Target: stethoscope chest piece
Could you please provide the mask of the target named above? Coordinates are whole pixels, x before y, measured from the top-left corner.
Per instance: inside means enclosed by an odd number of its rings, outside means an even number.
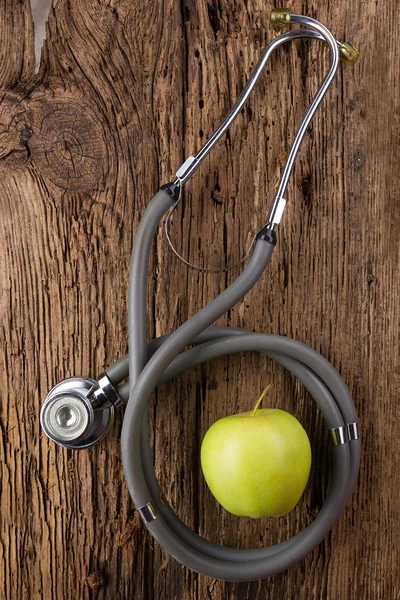
[[[75,377],[64,380],[52,388],[46,397],[41,409],[40,418],[42,427],[48,437],[61,446],[72,449],[84,449],[98,443],[107,433],[114,420],[114,406],[100,406],[96,409],[91,399],[91,393],[97,382],[90,378]]]

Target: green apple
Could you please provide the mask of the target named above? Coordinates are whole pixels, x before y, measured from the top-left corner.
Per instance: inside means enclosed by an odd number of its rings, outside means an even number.
[[[297,419],[286,411],[269,408],[262,409],[258,408],[270,385],[259,398],[254,410],[226,417],[214,423],[206,433],[201,446],[201,464],[204,476],[213,495],[224,508],[235,515],[255,518],[283,516],[293,509],[300,499],[308,480],[311,464],[311,449],[307,434]]]

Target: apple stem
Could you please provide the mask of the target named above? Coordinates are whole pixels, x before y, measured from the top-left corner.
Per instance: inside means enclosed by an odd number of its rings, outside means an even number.
[[[273,386],[273,384],[269,384],[264,390],[257,401],[257,402],[253,411],[252,416],[255,416],[255,414],[261,403],[263,399],[267,393]]]

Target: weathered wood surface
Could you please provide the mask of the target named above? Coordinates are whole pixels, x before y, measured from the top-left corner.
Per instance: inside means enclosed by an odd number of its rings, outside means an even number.
[[[0,597],[7,599],[235,599],[272,598],[393,600],[400,598],[399,565],[399,289],[399,155],[399,4],[395,1],[290,3],[293,10],[315,16],[361,48],[361,59],[354,68],[342,68],[305,140],[287,195],[289,201],[272,265],[257,287],[220,322],[290,336],[320,350],[341,372],[354,395],[360,418],[363,454],[358,488],[344,516],[324,542],[300,565],[269,580],[238,584],[224,583],[192,573],[173,560],[148,536],[134,511],[123,478],[119,446],[121,415],[109,437],[95,449],[76,453],[56,447],[40,431],[38,416],[41,401],[50,387],[65,376],[97,373],[127,350],[126,303],[129,254],[136,227],[148,201],[188,155],[200,147],[233,103],[266,43],[276,34],[269,22],[270,3],[224,1],[60,0],[50,16],[41,69],[35,77],[34,41],[28,0],[0,1],[0,307],[1,473]],[[209,539],[234,546],[259,546],[285,539],[309,524],[322,505],[328,480],[329,444],[319,413],[301,387],[276,366],[259,357],[246,354],[203,366],[158,389],[151,412],[151,434],[158,474],[167,497],[184,521]],[[287,146],[327,64],[326,52],[315,41],[280,51],[231,131],[186,187],[186,200],[173,224],[173,239],[189,259],[216,267],[241,258],[252,233],[263,223]],[[269,401],[296,414],[312,437],[314,463],[308,491],[294,512],[276,521],[236,519],[218,507],[206,489],[199,468],[199,441],[211,422],[235,410],[248,410],[267,382],[276,384]],[[173,257],[160,230],[154,249],[149,286],[149,337],[169,332],[225,287],[235,275],[205,275],[190,271]]]

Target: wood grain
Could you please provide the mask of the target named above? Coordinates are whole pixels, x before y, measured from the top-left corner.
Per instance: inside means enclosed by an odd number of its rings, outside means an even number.
[[[352,392],[359,412],[363,445],[359,486],[343,517],[323,543],[294,569],[268,580],[236,584],[211,580],[181,567],[149,537],[136,515],[124,483],[119,446],[121,414],[106,441],[89,451],[73,452],[54,446],[40,432],[38,415],[41,402],[50,387],[65,376],[95,375],[127,350],[127,272],[131,245],[141,214],[161,183],[168,182],[183,159],[201,146],[237,97],[265,45],[276,33],[268,22],[272,4],[260,0],[228,1],[60,0],[50,16],[41,67],[36,76],[33,31],[28,0],[2,0],[0,8],[0,340],[1,440],[0,449],[0,597],[5,599],[232,600],[268,599],[391,600],[400,599],[399,450],[399,263],[400,205],[399,4],[394,0],[290,2],[291,10],[315,16],[361,49],[361,59],[352,69],[343,66],[303,144],[287,194],[289,200],[271,267],[254,290],[219,322],[293,337],[319,350],[339,369]],[[157,473],[168,500],[187,524],[209,539],[231,546],[255,547],[282,541],[309,524],[321,508],[329,479],[329,445],[320,414],[299,384],[275,365],[249,353],[218,360],[187,373],[157,390],[151,410],[151,435]],[[173,220],[172,235],[177,247],[192,260],[215,268],[238,260],[266,216],[285,151],[326,67],[326,53],[312,41],[280,51],[231,130],[187,185],[184,202]],[[275,521],[237,519],[220,508],[206,489],[199,467],[199,443],[210,423],[236,410],[248,410],[268,381],[276,384],[269,402],[295,413],[312,438],[313,469],[305,497],[290,515]],[[149,284],[149,338],[169,332],[225,288],[237,273],[214,276],[193,272],[174,259],[160,230],[154,246]]]

